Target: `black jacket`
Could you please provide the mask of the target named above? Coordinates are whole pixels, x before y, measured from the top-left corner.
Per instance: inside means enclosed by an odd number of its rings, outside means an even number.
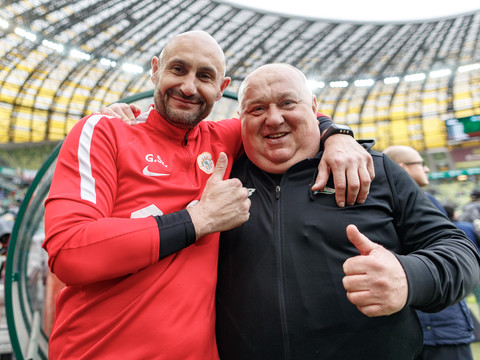
[[[364,204],[338,208],[333,194],[314,193],[311,189],[321,153],[314,159],[307,159],[291,167],[283,176],[275,177],[260,170],[245,157],[235,163],[231,177],[238,177],[251,192],[251,216],[248,222],[237,228],[226,232],[221,235],[217,292],[217,340],[221,360],[340,359],[412,359],[422,346],[422,329],[414,310],[437,311],[467,295],[479,282],[479,258],[472,244],[430,201],[405,171],[383,154],[372,152],[376,176],[371,185],[369,196]],[[348,301],[342,282],[344,260],[359,253],[346,237],[345,228],[352,222],[369,238],[394,252],[404,267],[409,283],[409,296],[407,305],[402,311],[390,316],[368,318]],[[330,178],[329,187],[334,187]]]

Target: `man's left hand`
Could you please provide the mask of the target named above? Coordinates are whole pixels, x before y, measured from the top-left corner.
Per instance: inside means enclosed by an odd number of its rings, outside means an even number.
[[[353,304],[365,315],[371,317],[390,315],[399,311],[405,306],[408,295],[408,281],[404,270],[401,264],[394,254],[380,245],[371,241],[364,235],[353,225],[349,225],[346,230],[348,238],[353,245],[360,251],[360,255],[352,257],[346,260],[343,265],[343,269],[346,275],[343,279],[343,285],[346,290],[349,301]]]
[[[136,118],[135,113],[139,114],[142,110],[134,104],[119,103],[115,103],[101,109],[100,114],[110,116],[121,119],[121,120],[130,125],[136,125]]]
[[[324,153],[318,168],[318,175],[312,190],[322,191],[327,183],[331,171],[334,179],[336,201],[339,207],[343,207],[346,205],[352,205],[356,202],[360,204],[364,203],[368,195],[371,183],[375,175],[372,157],[353,137],[341,134],[337,134],[329,137],[325,142],[325,146]]]

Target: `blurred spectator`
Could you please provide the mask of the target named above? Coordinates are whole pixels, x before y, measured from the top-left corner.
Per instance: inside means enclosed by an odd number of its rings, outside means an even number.
[[[473,223],[466,221],[460,221],[456,210],[456,206],[452,203],[447,203],[443,205],[443,206],[450,220],[460,229],[465,232],[468,238],[476,245],[477,249],[479,249],[479,237],[474,228]]]
[[[465,232],[467,236],[476,246],[480,251],[479,244],[480,239],[472,223],[465,221],[458,221],[458,217],[456,213],[456,209],[455,205],[451,203],[446,203],[444,207],[447,213],[447,215],[454,224],[460,229]],[[480,286],[477,286],[473,291],[479,311],[480,315]]]
[[[0,219],[0,273],[2,280],[4,276],[5,263],[7,254],[8,246],[13,227],[14,221],[6,216],[2,216]]]
[[[474,189],[470,195],[471,201],[464,206],[460,215],[458,218],[459,221],[474,223],[475,220],[480,220],[480,189]]]

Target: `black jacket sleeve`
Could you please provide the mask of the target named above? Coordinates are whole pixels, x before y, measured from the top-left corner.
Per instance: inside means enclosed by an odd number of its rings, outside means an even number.
[[[470,293],[480,282],[480,258],[472,242],[458,229],[435,207],[422,190],[404,170],[384,155],[383,159],[387,178],[393,194],[395,228],[403,247],[402,254],[396,254],[406,273],[409,287],[409,293],[407,304],[419,310],[427,312],[435,312],[459,301]]]
[[[319,126],[321,134],[322,133],[331,125],[333,124],[333,123],[332,119],[327,116],[323,115],[320,115],[316,117],[319,122]]]

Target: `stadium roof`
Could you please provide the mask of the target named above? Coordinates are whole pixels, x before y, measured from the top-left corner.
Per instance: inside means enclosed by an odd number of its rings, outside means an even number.
[[[287,1],[269,0],[263,0],[260,2],[257,0],[227,0],[225,2],[264,11],[279,13],[289,16],[299,16],[333,20],[365,22],[402,22],[431,20],[436,18],[451,17],[456,16],[475,11],[480,9],[480,5],[472,0],[466,0],[446,1],[440,2],[436,0],[406,0],[394,2],[382,0],[365,0],[361,1],[355,0],[330,1],[306,0]]]
[[[300,68],[318,87],[320,110],[335,117],[336,121],[357,124],[382,121],[391,117],[397,94],[407,95],[414,88],[404,85],[404,80],[417,79],[415,94],[422,93],[429,85],[430,76],[449,80],[434,80],[443,90],[441,97],[451,97],[457,71],[469,66],[475,70],[480,58],[480,10],[444,18],[420,21],[373,23],[321,19],[272,13],[214,0],[54,0],[17,1],[3,0],[0,10],[0,142],[45,141],[62,139],[79,118],[119,99],[152,89],[149,73],[151,59],[174,34],[193,29],[202,29],[213,35],[224,49],[227,57],[227,73],[233,80],[230,90],[236,91],[240,82],[248,72],[262,64],[273,62],[288,62]],[[370,111],[368,101],[373,94],[385,104]],[[442,114],[456,109],[450,100]],[[411,98],[404,106],[411,106]]]

